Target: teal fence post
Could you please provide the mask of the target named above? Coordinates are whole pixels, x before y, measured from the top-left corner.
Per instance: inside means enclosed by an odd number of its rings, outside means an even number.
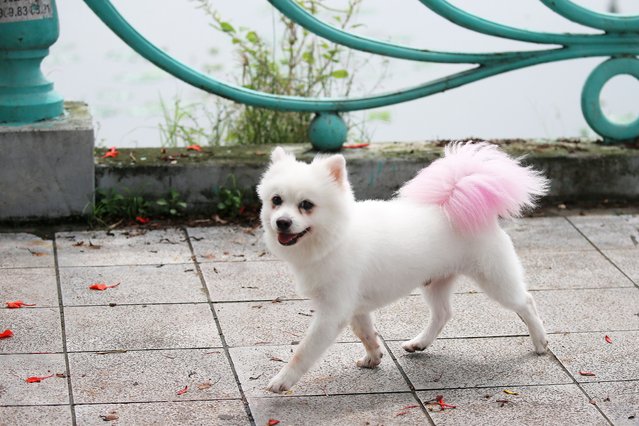
[[[0,3],[0,124],[24,124],[60,116],[63,112],[63,98],[54,91],[53,84],[44,77],[40,68],[41,62],[48,54],[50,46],[57,40],[59,33],[59,25],[55,0],[6,0]]]

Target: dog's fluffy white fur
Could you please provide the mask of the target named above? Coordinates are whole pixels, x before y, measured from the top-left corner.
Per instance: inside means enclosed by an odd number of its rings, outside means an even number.
[[[401,194],[390,201],[355,201],[348,179],[344,156],[318,156],[310,165],[297,160],[278,146],[272,153],[271,162],[258,187],[258,194],[263,204],[261,215],[266,244],[271,252],[288,263],[294,275],[298,293],[313,300],[315,312],[310,328],[289,362],[268,384],[268,390],[278,393],[290,389],[334,341],[342,329],[349,324],[366,349],[366,355],[356,363],[358,367],[375,368],[381,360],[380,342],[372,322],[371,312],[409,293],[419,286],[431,311],[430,321],[422,332],[402,345],[407,352],[422,351],[434,341],[451,316],[450,293],[455,276],[462,274],[471,277],[484,292],[505,307],[516,312],[527,324],[536,353],[544,353],[547,345],[546,334],[532,298],[527,291],[522,268],[509,237],[498,225],[498,212],[471,229],[455,222],[451,196],[442,202],[421,201]],[[462,194],[467,208],[485,211],[502,191],[489,175],[490,185],[474,185],[482,171],[474,170],[474,162],[483,161],[482,152],[498,157],[498,161],[506,161],[524,176],[537,179],[537,187],[523,195],[541,195],[545,189],[545,182],[539,174],[520,165],[492,146],[466,144],[448,150],[451,160],[438,166],[444,170],[453,170],[455,154],[465,153],[472,170],[461,174],[455,172],[440,184],[449,192],[464,190],[463,179],[471,180],[477,194],[483,194],[485,201],[466,193]],[[495,191],[494,198],[487,191],[488,186]],[[523,207],[530,198],[519,202]]]

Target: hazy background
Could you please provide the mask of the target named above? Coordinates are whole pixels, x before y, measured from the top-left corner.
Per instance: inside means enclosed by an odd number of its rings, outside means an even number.
[[[372,141],[409,141],[445,138],[479,137],[484,138],[547,138],[594,135],[583,119],[580,107],[580,93],[587,75],[606,58],[589,58],[541,65],[500,75],[440,94],[403,104],[359,113],[361,118],[384,118],[368,120],[367,129]],[[160,98],[170,105],[177,96],[187,102],[203,102],[213,106],[210,95],[190,87],[144,60],[113,34],[81,0],[58,0],[61,34],[43,65],[44,72],[65,99],[87,101],[96,123],[98,145],[128,147],[160,146],[158,124],[163,121]],[[114,4],[130,23],[149,40],[189,66],[226,81],[236,81],[240,60],[227,37],[210,28],[210,19],[190,0],[112,0]],[[356,21],[364,25],[356,30],[359,34],[424,49],[475,52],[534,49],[540,46],[509,41],[482,35],[454,26],[414,0],[365,0]],[[521,28],[551,32],[596,32],[568,21],[553,13],[536,0],[456,0],[451,3],[487,19]],[[376,59],[358,70],[354,95],[364,95],[409,87],[470,67],[466,65],[429,64],[390,59],[383,84],[377,84],[383,62]],[[246,26],[269,38],[278,32],[279,13],[265,0],[211,1],[235,27]],[[639,114],[639,81],[629,76],[616,76],[605,86],[602,96],[605,113],[617,121],[630,121]],[[639,2],[635,0],[581,0],[577,3],[605,13],[612,5],[622,14],[639,14]],[[331,0],[329,4],[340,7],[345,1]],[[357,58],[363,61],[367,55],[358,53]]]

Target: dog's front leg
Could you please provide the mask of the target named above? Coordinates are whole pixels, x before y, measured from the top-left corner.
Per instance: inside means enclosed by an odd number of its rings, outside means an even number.
[[[267,389],[272,392],[279,393],[289,390],[311,367],[334,341],[340,332],[348,322],[347,315],[336,314],[336,311],[326,312],[318,310],[315,315],[307,333],[296,349],[292,358],[269,383]]]

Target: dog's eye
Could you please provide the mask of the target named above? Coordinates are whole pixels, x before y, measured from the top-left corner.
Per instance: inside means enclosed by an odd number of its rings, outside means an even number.
[[[307,200],[303,200],[299,205],[299,208],[307,212],[313,209],[314,205],[311,201]]]
[[[276,196],[273,196],[271,201],[274,206],[280,206],[283,202],[282,198],[278,195],[274,195]]]

